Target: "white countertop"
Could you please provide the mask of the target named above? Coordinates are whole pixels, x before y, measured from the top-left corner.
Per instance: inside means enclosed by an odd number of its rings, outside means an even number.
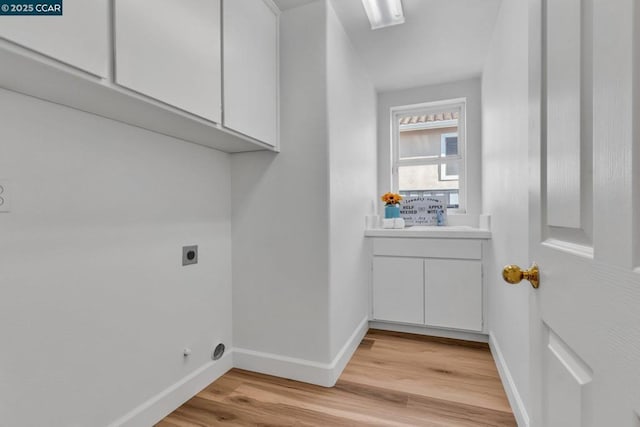
[[[365,230],[365,237],[396,237],[419,238],[447,238],[470,239],[491,239],[491,231],[467,226],[414,226],[401,229],[392,229],[374,228]]]

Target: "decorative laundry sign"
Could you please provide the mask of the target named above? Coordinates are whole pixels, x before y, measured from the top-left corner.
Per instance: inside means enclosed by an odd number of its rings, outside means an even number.
[[[447,219],[447,196],[431,196],[427,197],[408,197],[403,200],[401,205],[400,216],[404,219],[407,226],[416,225],[429,226],[446,225]]]

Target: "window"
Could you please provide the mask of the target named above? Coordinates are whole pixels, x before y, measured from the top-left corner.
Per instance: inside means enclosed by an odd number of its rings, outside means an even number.
[[[455,100],[392,108],[392,189],[406,197],[432,196],[441,195],[447,196],[449,208],[464,213],[465,189],[465,99]]]

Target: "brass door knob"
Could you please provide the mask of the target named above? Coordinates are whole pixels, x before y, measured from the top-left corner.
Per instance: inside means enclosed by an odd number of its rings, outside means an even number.
[[[538,265],[534,263],[530,269],[526,270],[522,270],[519,266],[515,265],[508,265],[503,268],[502,274],[503,278],[507,283],[514,284],[518,284],[521,280],[525,279],[529,281],[533,287],[537,289],[540,283],[539,276],[539,270]]]

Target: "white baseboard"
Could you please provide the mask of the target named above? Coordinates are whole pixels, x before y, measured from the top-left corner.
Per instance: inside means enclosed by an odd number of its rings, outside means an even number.
[[[530,419],[528,413],[516,386],[494,334],[490,331],[489,336],[489,345],[493,356],[496,363],[499,374],[510,404],[519,427],[529,427],[530,423]]]
[[[335,385],[338,379],[360,344],[369,329],[368,320],[368,316],[366,316],[359,324],[352,334],[345,343],[333,360],[331,364],[331,386]]]
[[[487,342],[487,335],[455,331],[450,331],[406,325],[372,321],[364,318],[343,346],[331,363],[324,363],[238,348],[228,352],[219,360],[210,362],[142,404],[109,425],[109,427],[147,427],[156,423],[224,374],[234,367],[246,370],[300,381],[332,388],[370,327],[370,328]],[[490,333],[488,341],[504,387],[519,427],[529,427],[529,417],[494,335]]]
[[[489,338],[486,334],[457,330],[448,330],[429,327],[396,323],[390,323],[378,321],[370,321],[368,326],[372,329],[376,329],[399,332],[448,338],[487,343]]]
[[[192,397],[211,383],[223,375],[233,367],[233,356],[232,352],[228,352],[222,358],[217,361],[211,361],[142,404],[108,426],[111,427],[147,427],[152,426]]]
[[[234,367],[246,370],[295,380],[327,387],[333,387],[342,372],[368,330],[368,319],[364,318],[333,360],[329,363],[323,363],[297,358],[239,348],[234,348]]]

